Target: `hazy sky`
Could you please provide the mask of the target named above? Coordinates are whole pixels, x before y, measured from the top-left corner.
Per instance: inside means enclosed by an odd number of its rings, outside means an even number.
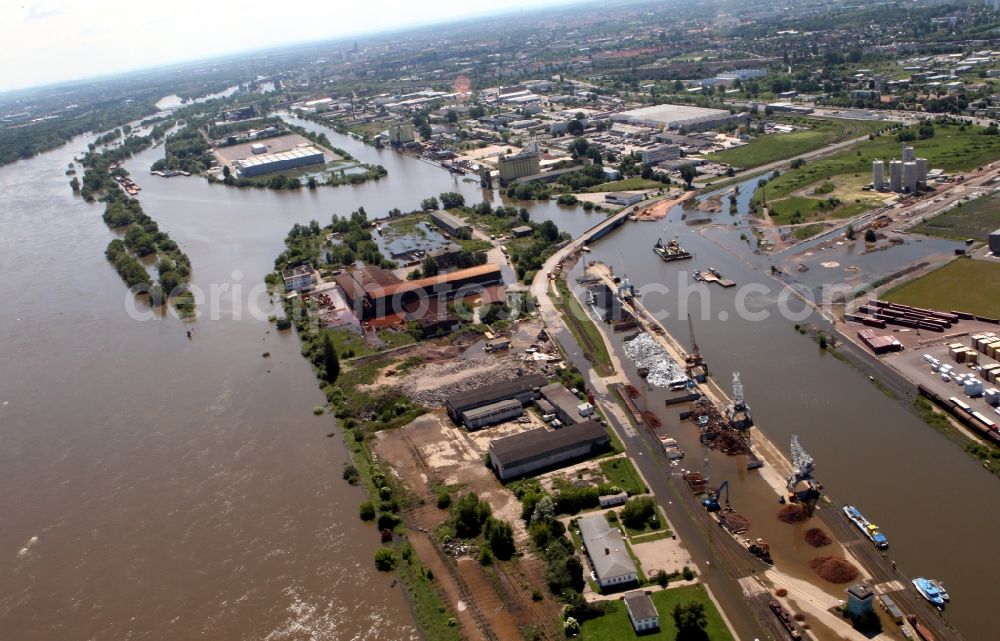
[[[574,0],[515,0],[499,4],[455,0],[297,0],[290,2],[249,0],[0,0],[0,91],[142,68],[219,54],[390,29],[471,16],[492,9],[514,10],[557,4],[566,4]]]

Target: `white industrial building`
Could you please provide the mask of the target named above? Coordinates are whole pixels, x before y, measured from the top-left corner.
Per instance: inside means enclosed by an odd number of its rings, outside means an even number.
[[[654,127],[684,130],[700,130],[718,127],[730,122],[747,119],[748,115],[744,113],[733,114],[726,110],[705,108],[690,105],[668,104],[661,104],[618,113],[611,116],[611,121],[643,125]]]
[[[641,159],[644,164],[652,165],[666,160],[675,159],[680,157],[680,145],[660,145],[651,149],[643,149],[641,152]]]
[[[310,145],[303,145],[286,151],[271,153],[258,154],[242,159],[233,161],[233,166],[238,176],[245,177],[255,176],[315,164],[321,164],[326,162],[323,152],[314,146]]]

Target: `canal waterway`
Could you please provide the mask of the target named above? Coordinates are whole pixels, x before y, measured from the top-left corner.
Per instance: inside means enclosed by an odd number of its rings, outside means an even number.
[[[693,315],[697,345],[722,388],[729,390],[732,372],[739,370],[758,428],[788,455],[790,436],[798,434],[804,447],[816,459],[816,475],[837,505],[853,504],[881,528],[891,541],[887,555],[906,575],[937,578],[945,583],[952,597],[946,616],[970,641],[986,641],[994,637],[990,610],[997,593],[994,578],[1000,570],[1000,557],[991,551],[1000,527],[1000,516],[993,508],[1000,500],[1000,483],[969,456],[859,374],[795,330],[795,323],[821,322],[797,300],[781,301],[779,286],[769,275],[770,259],[754,254],[741,233],[749,237],[745,205],[749,184],[741,190],[738,214],[730,216],[725,198],[722,212],[708,215],[675,207],[665,221],[627,224],[593,246],[587,260],[603,260],[644,292],[643,303],[687,349],[691,344],[685,310]],[[784,570],[803,577],[815,577],[805,563],[811,558],[832,552],[827,548],[814,550],[803,542],[804,528],[779,523],[774,492],[743,467],[743,459],[711,453],[709,468],[714,485],[728,479],[735,509],[751,518],[750,537],[769,540],[777,562]],[[664,416],[688,454],[680,467],[702,470],[702,453],[694,424],[676,421],[677,410],[663,408],[663,394],[653,391],[645,396],[650,408]],[[695,256],[692,260],[664,263],[651,250],[656,237],[675,238]],[[738,284],[732,288],[695,284],[691,271],[713,267]],[[895,260],[879,267],[892,272],[913,259],[915,243],[880,252],[883,258],[899,251]],[[691,217],[711,218],[710,224],[688,225]],[[843,588],[830,585],[826,590],[843,598]],[[642,385],[629,364],[628,371],[637,387]],[[745,313],[768,316],[750,321]],[[570,274],[582,274],[582,261]]]
[[[0,319],[0,481],[5,489],[0,499],[0,628],[4,639],[41,641],[69,639],[406,639],[417,637],[404,595],[391,579],[371,567],[378,534],[355,516],[363,494],[340,480],[347,453],[339,438],[326,438],[331,421],[310,411],[325,401],[292,333],[277,333],[266,320],[270,301],[247,293],[264,279],[290,226],[364,207],[373,218],[393,208],[416,209],[423,197],[456,190],[471,204],[500,197],[434,166],[300,120],[364,162],[386,166],[388,177],[359,185],[286,192],[229,188],[194,177],[157,178],[147,174],[163,147],[146,151],[125,164],[142,187],[142,206],[192,259],[194,286],[220,301],[199,306],[208,316],[187,324],[170,317],[137,321],[124,285],[102,255],[112,234],[100,219],[101,209],[72,195],[63,172],[86,139],[0,170],[6,205],[0,212],[0,294],[5,302]],[[971,641],[991,639],[989,614],[1000,557],[992,553],[1000,485],[961,452],[859,376],[793,331],[792,322],[776,317],[777,297],[765,257],[752,254],[738,235],[747,231],[746,215],[705,214],[719,225],[688,225],[678,207],[665,222],[629,224],[594,246],[594,254],[643,287],[655,283],[675,288],[678,271],[712,266],[739,283],[759,282],[773,290],[744,297],[751,308],[773,312],[768,321],[744,322],[735,311],[738,289],[711,288],[708,317],[695,323],[699,345],[721,382],[739,369],[760,428],[781,446],[796,432],[817,462],[817,474],[837,500],[856,504],[891,537],[890,554],[906,572],[941,578],[953,593],[948,615]],[[550,203],[512,203],[576,236],[604,216]],[[674,237],[697,254],[693,261],[667,266],[650,251],[656,236]],[[686,322],[669,293],[646,297],[650,310],[670,312],[666,327],[686,343]],[[733,483],[739,472],[717,464]]]

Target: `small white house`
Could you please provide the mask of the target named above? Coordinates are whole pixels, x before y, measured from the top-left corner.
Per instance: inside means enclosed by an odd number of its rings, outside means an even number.
[[[635,591],[625,595],[624,600],[629,617],[634,629],[638,633],[654,630],[659,628],[659,618],[655,606],[647,592]]]

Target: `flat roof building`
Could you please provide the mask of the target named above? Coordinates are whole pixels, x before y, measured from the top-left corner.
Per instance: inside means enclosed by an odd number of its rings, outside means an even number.
[[[233,161],[233,165],[238,175],[247,177],[254,176],[316,164],[322,164],[326,162],[323,152],[314,146],[310,145],[303,145],[286,151],[271,153],[255,153],[255,155],[242,159]]]
[[[1000,229],[990,233],[988,239],[988,244],[990,252],[996,255],[1000,255]]]
[[[611,526],[603,514],[578,518],[578,525],[585,549],[600,587],[615,587],[627,585],[636,582],[638,577],[637,570],[619,530]]]
[[[462,413],[475,408],[481,407],[509,399],[517,399],[523,404],[534,398],[536,389],[546,384],[546,380],[543,376],[536,374],[529,374],[506,381],[496,383],[473,390],[454,395],[446,400],[446,408],[450,417],[457,423],[462,421]]]
[[[605,195],[605,201],[612,204],[627,206],[635,204],[643,200],[643,194],[638,194],[619,192],[612,192]]]
[[[561,383],[556,382],[541,387],[540,392],[542,397],[553,405],[556,411],[558,417],[564,424],[571,425],[579,422],[583,419],[578,413],[577,409],[580,404],[580,399],[572,393]]]
[[[703,108],[690,105],[670,104],[662,104],[621,112],[611,116],[612,121],[644,125],[654,127],[693,131],[694,130],[711,129],[730,122],[748,119],[748,114],[732,114],[727,110]]]
[[[315,283],[317,272],[311,265],[305,264],[285,269],[282,274],[286,292],[302,292],[300,291],[311,289]]]
[[[542,470],[554,467],[566,462],[589,457],[607,447],[610,441],[607,433],[602,425],[594,421],[589,421],[552,431],[542,428],[535,429],[491,441],[489,445],[490,464],[497,476],[504,482]]]

